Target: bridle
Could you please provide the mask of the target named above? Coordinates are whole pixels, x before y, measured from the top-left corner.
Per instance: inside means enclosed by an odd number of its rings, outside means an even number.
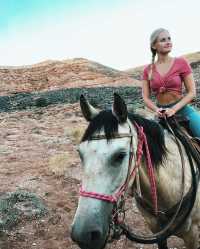
[[[117,190],[114,194],[110,195],[103,194],[84,190],[81,185],[80,192],[80,196],[92,198],[112,203],[114,206],[111,222],[113,230],[119,230],[115,228],[117,224],[122,222],[125,216],[124,206],[125,204],[125,197],[127,193],[129,186],[133,184],[135,178],[141,163],[142,156],[144,152],[143,148],[145,147],[146,156],[148,168],[148,172],[150,180],[151,191],[152,199],[155,213],[156,215],[158,210],[157,201],[157,195],[155,179],[154,169],[152,165],[150,154],[147,142],[147,139],[142,126],[139,126],[135,121],[134,125],[137,131],[138,139],[138,143],[136,152],[136,156],[133,150],[133,133],[130,123],[129,126],[130,133],[117,134],[111,139],[116,139],[130,137],[129,161],[128,164],[128,172],[126,178],[124,182]],[[89,140],[97,140],[106,139],[106,135],[100,134],[93,137]],[[133,157],[137,158],[136,159],[134,164]],[[120,219],[119,216],[123,216],[123,219]]]
[[[88,192],[82,189],[82,187],[81,186],[80,193],[81,196],[93,198],[117,204],[119,200],[126,192],[129,186],[130,182],[130,181],[134,179],[136,174],[136,171],[139,167],[141,163],[141,159],[143,154],[143,146],[145,146],[146,156],[147,158],[148,172],[150,179],[151,189],[152,199],[154,206],[155,213],[157,214],[157,196],[154,171],[152,164],[150,155],[147,142],[146,136],[143,130],[143,127],[138,125],[136,122],[134,124],[137,130],[138,134],[138,142],[136,159],[135,166],[133,163],[134,152],[133,149],[133,133],[130,125],[129,124],[130,133],[118,134],[114,136],[114,139],[129,137],[130,137],[130,143],[129,158],[128,171],[127,176],[125,181],[118,189],[114,194],[110,195],[102,194],[94,192]],[[105,135],[96,135],[91,138],[91,140],[95,140],[106,139]]]
[[[147,170],[149,176],[151,189],[151,194],[154,210],[155,215],[158,215],[157,195],[155,179],[154,169],[152,165],[151,158],[148,147],[147,139],[142,126],[139,126],[135,121],[133,124],[137,131],[138,138],[138,142],[136,154],[136,159],[134,164],[133,161],[134,154],[133,147],[133,133],[132,126],[129,124],[130,133],[117,134],[111,139],[116,139],[121,138],[130,137],[130,145],[129,158],[128,171],[127,176],[124,183],[118,188],[114,194],[110,195],[103,194],[84,190],[81,186],[80,191],[80,196],[85,197],[94,198],[100,200],[109,202],[114,204],[113,212],[111,221],[110,226],[114,231],[116,230],[118,234],[114,234],[112,238],[119,238],[122,233],[127,235],[127,231],[124,225],[125,210],[124,209],[125,201],[125,197],[130,183],[133,184],[138,169],[141,164],[141,159],[144,152],[146,152]],[[185,182],[185,177],[182,173],[182,191],[181,200],[177,209],[174,215],[164,229],[157,233],[152,236],[139,236],[135,235],[132,237],[136,236],[135,241],[144,243],[143,239],[147,239],[148,243],[156,243],[160,239],[166,238],[173,234],[169,230],[170,226],[173,224],[180,210],[182,204],[184,192]],[[106,139],[106,136],[102,134],[90,137],[90,140],[97,140]],[[183,171],[185,167],[183,156],[181,156]],[[120,214],[122,214],[122,220],[119,219]]]

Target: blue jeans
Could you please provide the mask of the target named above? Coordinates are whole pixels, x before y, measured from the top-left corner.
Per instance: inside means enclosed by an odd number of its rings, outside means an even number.
[[[189,120],[189,125],[192,132],[194,136],[200,138],[200,112],[195,109],[195,108],[188,104],[183,107],[183,108],[178,111],[177,110],[177,114],[179,114],[188,118]],[[169,108],[176,104],[177,102],[166,105],[163,105],[157,104],[158,107],[167,108]]]

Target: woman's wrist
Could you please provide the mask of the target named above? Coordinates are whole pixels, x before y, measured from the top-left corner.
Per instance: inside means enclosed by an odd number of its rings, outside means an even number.
[[[176,104],[172,107],[171,107],[175,112],[175,113],[181,109],[183,107],[185,107],[183,106],[187,104],[185,103],[181,103],[179,102]]]
[[[175,113],[180,109],[175,106],[174,106],[170,108],[175,112],[173,113]]]
[[[155,106],[151,108],[153,112],[157,113],[158,111],[159,113],[160,108],[156,106]]]
[[[147,108],[149,108],[151,111],[156,112],[157,112],[158,107],[149,99],[148,99],[144,101]]]

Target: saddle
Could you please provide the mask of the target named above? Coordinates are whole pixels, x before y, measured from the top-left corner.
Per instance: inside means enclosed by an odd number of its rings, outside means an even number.
[[[189,122],[190,122],[188,118],[178,114],[176,114],[173,116],[168,118],[168,123],[169,123],[171,128],[176,135],[178,131],[181,135],[185,137],[187,142],[191,144],[191,148],[193,147],[199,155],[200,158],[200,138],[194,136],[189,126]],[[163,128],[168,130],[169,132],[169,127],[167,127],[166,122],[163,118],[159,118],[159,123]]]

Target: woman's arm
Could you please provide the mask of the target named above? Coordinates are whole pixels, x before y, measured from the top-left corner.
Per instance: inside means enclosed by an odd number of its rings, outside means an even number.
[[[150,109],[155,112],[158,112],[159,108],[154,104],[150,98],[151,92],[148,80],[143,80],[142,83],[142,95],[145,105]]]
[[[192,101],[196,96],[196,88],[192,73],[191,73],[186,76],[185,76],[183,80],[187,93],[177,104],[172,107],[172,109],[176,112],[182,108],[184,106]]]

